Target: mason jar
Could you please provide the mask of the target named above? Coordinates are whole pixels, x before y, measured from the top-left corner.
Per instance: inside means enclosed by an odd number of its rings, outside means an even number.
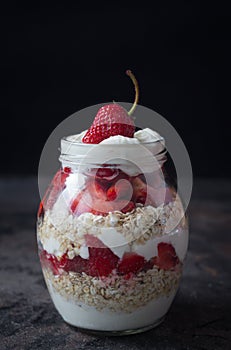
[[[136,333],[150,329],[162,322],[172,303],[178,289],[188,244],[188,226],[181,199],[164,168],[167,156],[163,140],[152,142],[117,144],[82,144],[74,135],[61,139],[60,168],[55,175],[40,205],[38,213],[37,232],[39,254],[44,277],[52,300],[57,310],[66,322],[83,330],[110,335],[118,335]]]

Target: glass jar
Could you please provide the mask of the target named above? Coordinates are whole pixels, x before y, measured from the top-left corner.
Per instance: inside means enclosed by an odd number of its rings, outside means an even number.
[[[173,185],[166,180],[167,176],[163,166],[167,159],[165,146],[160,140],[141,144],[107,144],[89,145],[76,141],[73,136],[61,139],[61,167],[54,177],[40,205],[38,213],[37,235],[40,259],[45,280],[55,307],[66,322],[83,330],[116,335],[136,333],[150,329],[162,322],[173,301],[179,285],[188,244],[188,226],[181,200]]]

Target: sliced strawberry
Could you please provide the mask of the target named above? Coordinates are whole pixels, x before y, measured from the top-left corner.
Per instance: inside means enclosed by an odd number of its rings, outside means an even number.
[[[80,215],[87,212],[91,212],[91,207],[89,206],[90,205],[91,201],[86,201],[86,196],[84,192],[82,192],[77,195],[77,196],[72,202],[70,208],[73,214],[78,215]],[[89,204],[88,206],[88,202]]]
[[[114,178],[113,182],[114,184],[120,180],[124,179],[129,181],[131,180],[129,175],[122,171],[123,170],[118,169],[118,175]]]
[[[94,236],[90,234],[85,234],[84,236],[86,247],[87,245],[90,249],[91,247],[98,248],[107,248],[106,244],[105,246],[104,244],[101,240]]]
[[[69,176],[70,172],[70,168],[65,167],[67,168],[64,169],[66,169],[64,173],[64,170],[60,169],[55,175],[52,181],[52,183],[53,187],[58,188],[63,188],[63,187],[65,184],[66,178]],[[68,169],[68,171],[66,170]]]
[[[106,198],[106,192],[103,188],[101,184],[96,181],[89,181],[87,184],[85,189],[74,198],[71,204],[70,208],[72,212],[76,215],[79,215],[86,212],[94,213],[102,211],[101,210],[101,204],[105,202]]]
[[[168,270],[175,267],[179,262],[179,259],[173,246],[169,243],[162,242],[158,244],[158,257],[155,257],[154,260],[154,264],[158,266],[161,269]]]
[[[64,172],[63,170],[59,170],[55,175],[42,201],[44,209],[47,210],[47,209],[51,209],[56,201],[60,193],[65,187],[65,182],[70,173],[69,169],[68,172]]]
[[[103,179],[110,181],[111,181],[115,178],[116,178],[119,173],[119,171],[120,170],[107,167],[104,167],[97,169],[96,174],[95,173],[96,178]]]
[[[44,268],[50,268],[55,276],[59,274],[58,263],[58,262],[57,258],[53,255],[48,253],[44,250],[40,253],[40,259],[41,263]]]
[[[38,218],[43,217],[44,213],[43,202],[42,200],[39,205],[38,213],[37,214]]]
[[[69,259],[67,255],[68,254],[65,254],[59,259],[55,256],[46,252],[44,249],[40,254],[40,259],[43,266],[47,268],[47,267],[51,269],[55,276],[56,275],[60,275],[63,271],[70,272],[70,271],[75,272],[81,273],[83,272],[87,274],[89,274],[89,261],[88,259],[84,259],[79,256],[75,256],[73,259]]]
[[[130,183],[126,180],[120,180],[116,182],[116,184],[111,186],[107,191],[107,199],[111,201],[113,201],[116,199],[127,198],[127,197],[129,194],[131,186]]]
[[[155,258],[157,257],[153,258],[152,258],[146,262],[144,266],[143,271],[147,271],[153,268],[153,267],[155,263]]]
[[[146,200],[147,196],[147,185],[143,182],[139,176],[136,177],[132,179],[133,193],[133,199],[135,202],[144,204]]]
[[[97,198],[102,200],[106,200],[107,198],[107,194],[104,187],[100,182],[96,181],[93,181],[87,184],[87,190],[91,195],[92,197]]]
[[[69,167],[64,167],[63,172],[66,174],[70,174],[71,172],[71,168]]]
[[[135,209],[135,204],[131,201],[121,209],[121,213],[122,212],[125,214],[129,212],[130,212]]]
[[[98,248],[90,247],[89,250],[89,255],[90,255],[89,259],[89,263],[90,267],[89,270],[89,274],[94,277],[100,276],[107,276],[111,273],[113,269],[116,269],[119,259],[109,248]]]
[[[150,186],[146,184],[142,181],[140,176],[138,176],[132,179],[133,191],[133,200],[135,203],[139,203],[147,205],[151,205],[157,207],[164,203],[169,203],[173,198],[173,193],[171,189],[167,187],[161,187],[157,189]]]
[[[132,252],[126,252],[128,253],[124,253],[124,254],[121,261],[119,263],[118,268],[118,272],[121,274],[127,274],[132,272],[133,273],[137,273],[143,269],[145,265],[146,261],[144,257]]]
[[[79,256],[75,256],[73,259],[69,259],[67,255],[66,254],[60,259],[59,264],[59,268],[60,268],[67,272],[73,272],[80,273],[85,272],[83,273],[89,274],[89,261],[88,259],[84,259]]]

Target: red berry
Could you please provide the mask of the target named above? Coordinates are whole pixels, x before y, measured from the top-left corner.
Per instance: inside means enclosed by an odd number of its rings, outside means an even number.
[[[107,191],[107,199],[111,201],[114,201],[115,199],[126,198],[129,193],[130,187],[130,183],[126,180],[119,180],[121,181],[117,181],[116,184],[111,186]]]
[[[179,262],[179,258],[177,257],[176,252],[174,248],[171,244],[163,242],[162,242],[158,244],[158,257],[155,257],[154,260],[154,264],[158,266],[161,269],[168,270],[175,267]]]
[[[139,203],[147,205],[151,205],[156,207],[164,203],[166,189],[165,188],[161,189],[155,189],[142,181],[140,175],[132,179],[133,191],[133,200],[135,203]]]
[[[64,173],[64,171],[63,170],[59,170],[55,175],[42,201],[45,210],[50,209],[51,209],[56,201],[60,193],[65,187],[65,183],[66,179],[69,175],[69,173]]]
[[[146,261],[143,256],[141,256],[135,253],[129,252],[125,253],[124,253],[122,260],[119,263],[118,268],[118,272],[121,274],[127,274],[132,272],[133,273],[137,273],[143,269],[145,265]]]
[[[133,137],[135,129],[134,123],[130,116],[134,111],[137,105],[139,96],[139,91],[138,84],[136,79],[130,70],[127,70],[126,73],[131,79],[135,87],[135,100],[132,107],[128,113],[122,106],[115,103],[106,105],[100,108],[94,120],[92,126],[88,130],[84,137],[83,136],[82,142],[87,143],[93,143],[97,144],[111,136],[120,135],[127,137]]]
[[[105,200],[107,199],[107,195],[106,191],[104,187],[100,182],[96,181],[92,182],[91,186],[89,186],[88,191],[92,191],[92,196],[93,196],[100,199]]]
[[[64,170],[63,168],[64,173],[69,174],[71,173],[71,168],[69,167],[64,167]]]
[[[39,219],[41,217],[44,215],[43,201],[41,201],[39,207],[37,215]]]
[[[56,257],[53,255],[46,252],[48,251],[43,250],[40,254],[40,259],[41,263],[44,268],[50,268],[55,276],[59,274],[58,265],[58,261]]]
[[[143,271],[145,271],[145,272],[153,268],[153,267],[155,263],[155,258],[157,257],[153,258],[152,258],[146,262],[144,266]]]
[[[127,137],[133,137],[135,129],[134,123],[130,116],[129,116],[127,111],[121,106],[115,103],[107,105],[100,108],[94,120],[92,126],[88,130],[82,140],[83,143],[97,144],[111,136],[121,135]]]
[[[45,250],[40,253],[40,260],[44,267],[46,267],[50,268],[55,275],[58,275],[64,271],[69,272],[71,271],[80,273],[84,272],[89,275],[89,261],[88,259],[84,259],[79,256],[75,256],[73,259],[69,259],[67,255],[68,254],[65,254],[59,259],[55,256],[51,254],[47,253]]]
[[[110,181],[111,181],[118,175],[119,171],[118,169],[115,169],[107,167],[102,167],[104,168],[100,168],[96,171],[96,175],[95,176],[100,179],[104,179]]]
[[[131,180],[129,175],[122,171],[123,170],[118,169],[118,174],[113,181],[115,183],[122,179],[128,180],[129,181]]]
[[[141,203],[144,204],[146,200],[147,194],[147,185],[141,180],[139,176],[136,177],[132,179],[133,193],[133,198],[136,203],[139,200],[141,200]]]
[[[106,244],[105,246],[104,244],[101,240],[94,236],[90,234],[86,234],[84,235],[85,243],[89,248],[93,247],[94,248],[107,248]]]
[[[135,209],[135,205],[131,200],[128,204],[121,209],[121,212],[125,214],[129,212],[130,212]]]
[[[89,256],[90,254],[89,261],[89,274],[94,277],[100,276],[108,276],[112,271],[112,270],[117,268],[119,258],[108,248],[96,248],[92,247],[90,248],[89,249]]]
[[[89,273],[89,261],[90,260],[81,258],[81,256],[76,256],[72,259],[69,259],[67,255],[63,255],[59,262],[59,268],[62,269],[67,272],[72,272],[81,273],[83,272],[87,274]]]

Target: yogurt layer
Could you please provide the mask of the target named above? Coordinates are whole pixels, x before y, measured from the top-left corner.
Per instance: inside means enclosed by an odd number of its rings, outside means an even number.
[[[50,293],[56,308],[66,322],[74,326],[93,330],[110,331],[122,331],[140,328],[144,328],[151,325],[159,321],[160,322],[162,317],[166,314],[175,296],[176,292],[172,292],[168,297],[164,296],[150,302],[145,306],[139,308],[131,313],[119,312],[112,312],[108,310],[99,311],[92,307],[86,305],[80,302],[75,302],[70,299],[68,300],[57,293],[50,284],[49,289]]]

